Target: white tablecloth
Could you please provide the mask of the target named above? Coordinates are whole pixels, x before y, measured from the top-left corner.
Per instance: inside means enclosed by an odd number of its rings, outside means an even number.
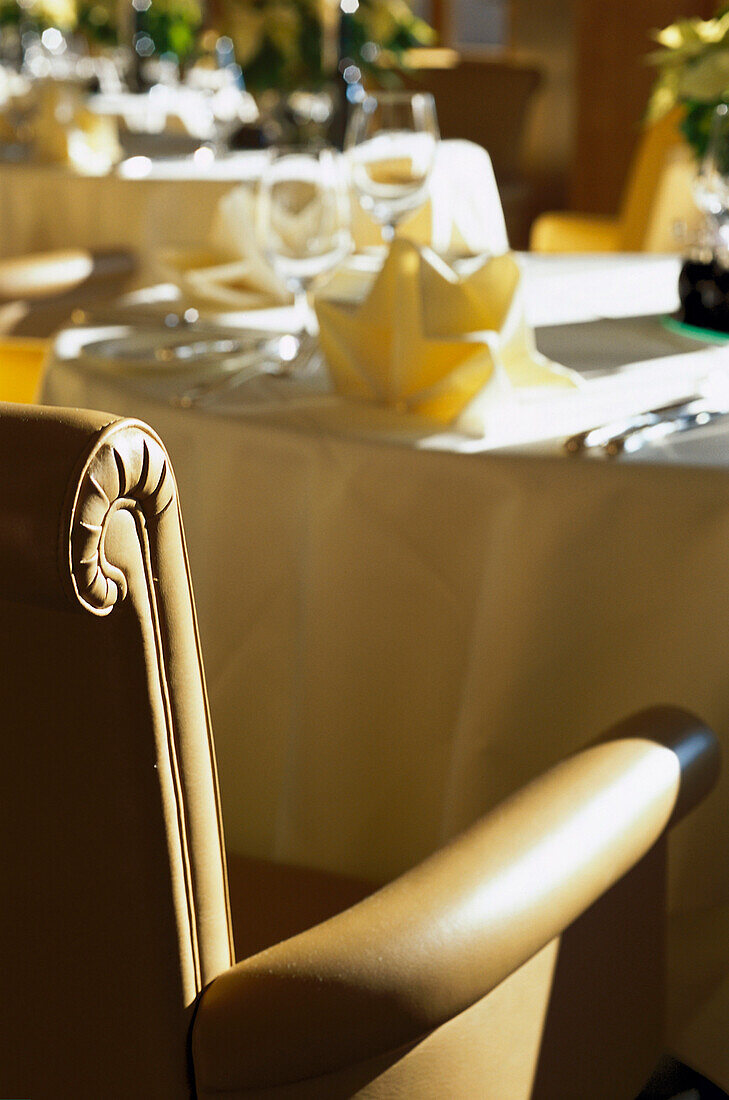
[[[0,256],[11,256],[66,247],[98,249],[122,247],[134,250],[141,260],[143,281],[154,274],[157,251],[171,245],[199,245],[208,241],[215,211],[220,199],[238,183],[259,179],[267,154],[263,151],[240,152],[214,159],[209,149],[201,148],[192,157],[151,159],[140,155],[126,159],[104,176],[83,176],[64,166],[33,163],[0,163]],[[468,141],[439,142],[429,186],[430,204],[418,211],[419,227],[410,229],[447,250],[455,233],[456,242],[465,240],[473,251],[503,251],[507,246],[505,225],[496,183],[487,153]],[[381,229],[354,203],[353,232],[359,246],[381,243]]]
[[[0,163],[0,256],[12,256],[65,247],[112,248],[121,246],[134,249],[144,257],[163,246],[201,242],[206,238],[218,200],[238,182],[259,176],[264,154],[246,151],[217,160],[185,158],[152,161],[142,156],[130,159],[105,176],[83,176],[62,165]]]
[[[74,353],[89,333],[62,337],[43,386],[47,402],[84,405],[144,417],[162,434],[176,467],[187,531],[217,744],[227,837],[233,849],[385,878],[410,865],[519,785],[629,712],[658,701],[696,708],[729,741],[729,430],[709,429],[639,455],[640,462],[568,460],[553,442],[495,451],[484,441],[394,431],[392,422],[345,414],[335,401],[270,378],[247,384],[218,405],[186,412],[169,406],[170,381],[89,371]],[[597,396],[581,395],[591,415],[651,396],[661,400],[692,390],[699,380],[729,365],[729,348],[705,348],[667,333],[650,313],[674,306],[677,262],[671,259],[544,259],[527,263],[528,310],[539,325],[543,349],[594,374]],[[677,981],[672,1034],[675,1052],[729,1087],[726,1035],[729,1028],[729,767],[717,791],[679,830],[672,848],[673,908],[680,915],[684,982]],[[554,404],[541,414],[541,436],[580,426],[579,408]],[[538,438],[538,412],[527,431],[495,434],[500,445]],[[631,353],[646,364],[627,372]]]

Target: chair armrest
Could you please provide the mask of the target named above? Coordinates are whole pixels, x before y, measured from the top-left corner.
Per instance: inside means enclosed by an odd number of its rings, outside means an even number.
[[[715,736],[689,713],[668,707],[648,710],[614,728],[604,739],[564,761],[518,792],[433,856],[349,910],[238,965],[215,980],[202,997],[193,1031],[193,1055],[200,1092],[251,1089],[319,1076],[409,1043],[471,1006],[559,934],[646,854],[668,825],[702,798],[717,779],[719,755]]]
[[[531,251],[546,253],[593,252],[612,252],[621,250],[621,227],[618,219],[606,216],[571,213],[555,213],[549,212],[540,215],[531,226],[529,246]]]
[[[70,552],[66,549],[67,533],[65,528],[83,465],[103,429],[119,418],[106,414],[75,409],[59,409],[20,404],[4,406],[0,438],[0,480],[3,485],[3,511],[0,520],[0,598],[69,607],[74,603],[68,578]]]

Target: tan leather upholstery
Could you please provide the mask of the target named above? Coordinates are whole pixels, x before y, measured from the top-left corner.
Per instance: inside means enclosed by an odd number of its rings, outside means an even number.
[[[185,1044],[198,992],[231,961],[223,856],[208,719],[174,479],[162,446],[148,428],[94,414],[3,405],[0,417],[0,613],[2,617],[1,738],[3,896],[0,919],[3,976],[0,1027],[0,1093],[20,1097],[165,1097],[191,1094]]]
[[[537,780],[425,863],[367,898],[365,883],[232,860],[246,950],[274,945],[233,967],[214,760],[185,549],[173,475],[160,440],[142,424],[83,411],[0,405],[0,602],[3,675],[0,679],[3,868],[0,1092],[7,1096],[72,1098],[217,1097],[410,1097],[424,1098],[628,1097],[637,1092],[661,1050],[665,828],[706,793],[717,775],[717,743],[699,721],[674,708],[646,712]]]
[[[458,1020],[555,939],[603,895],[607,914],[617,905],[610,888],[652,849],[674,814],[682,813],[710,787],[716,767],[715,747],[709,736],[681,712],[666,711],[629,722],[608,741],[585,750],[532,783],[431,859],[345,913],[226,972],[205,993],[196,1021],[193,1044],[200,1094],[286,1096],[289,1082],[319,1080],[314,1095],[349,1095],[352,1067],[377,1064],[377,1084],[369,1082],[362,1096],[439,1095],[423,1084],[399,1085],[401,1050],[444,1027],[458,1030]],[[660,905],[652,910],[656,896],[655,852],[635,873],[625,926],[598,912],[582,963],[585,977],[570,985],[566,1001],[572,1003],[569,1059],[560,1063],[558,1073],[580,1089],[562,1095],[599,1097],[593,1081],[609,1047],[611,1061],[620,1053],[623,1087],[610,1068],[605,1099],[636,1094],[660,1047],[660,975],[652,950],[660,944]],[[490,1034],[481,1038],[482,1073],[501,1058],[505,1042],[522,1051],[515,1064],[521,1074],[527,1054],[519,1040],[522,1017],[545,1012],[554,975],[548,968],[534,988],[534,963],[524,973],[530,1005],[519,996],[515,1012],[492,1014],[485,1002],[479,1010],[490,1019]],[[623,970],[620,1031],[631,1038],[627,1053],[605,1040],[609,1025],[595,999],[600,983],[588,980],[592,952],[601,971],[610,956],[610,966]],[[532,1094],[509,1077],[508,1091],[483,1094],[525,1099]],[[651,927],[634,943],[631,910]],[[473,1049],[453,1064],[473,1073]],[[655,743],[656,727],[661,729],[667,748]],[[448,1095],[474,1096],[467,1086]],[[594,1013],[585,1029],[584,1012]]]

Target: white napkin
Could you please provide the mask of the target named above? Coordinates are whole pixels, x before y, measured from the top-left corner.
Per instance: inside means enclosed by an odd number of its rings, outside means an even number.
[[[265,260],[258,245],[255,232],[255,192],[251,186],[242,184],[229,191],[218,203],[206,246],[198,248],[166,249],[158,256],[163,275],[178,285],[192,304],[196,302],[234,310],[263,308],[292,301],[290,293]]]
[[[430,246],[437,253],[454,255],[503,254],[509,247],[501,202],[489,154],[475,143],[463,140],[446,140],[438,143],[434,166],[429,184],[429,198],[425,205],[401,222],[396,234],[418,244]],[[381,228],[355,202],[353,231],[356,247],[361,248],[382,244]]]

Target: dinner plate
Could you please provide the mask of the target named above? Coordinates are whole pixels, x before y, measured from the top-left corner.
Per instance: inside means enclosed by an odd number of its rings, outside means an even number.
[[[81,347],[79,358],[84,365],[100,370],[128,373],[143,372],[204,372],[221,368],[226,363],[233,365],[238,358],[255,352],[259,346],[263,349],[268,341],[280,334],[256,329],[223,328],[218,326],[195,325],[174,330],[145,331],[141,330],[93,341]]]

